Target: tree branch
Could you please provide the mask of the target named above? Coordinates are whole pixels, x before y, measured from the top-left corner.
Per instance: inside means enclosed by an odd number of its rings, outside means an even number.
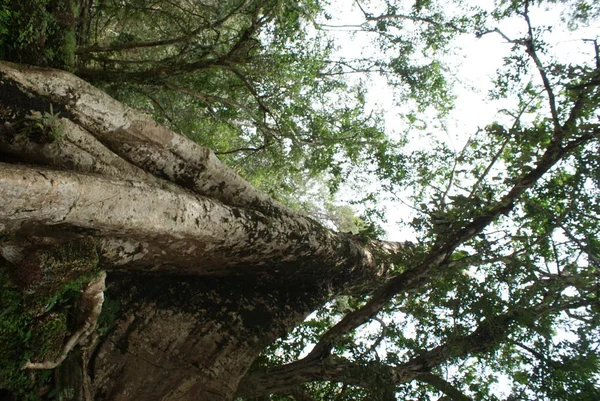
[[[537,53],[534,42],[532,25],[529,16],[529,0],[525,0],[525,7],[523,15],[528,27],[528,37],[523,43],[528,54],[534,62],[537,68],[547,94],[552,118],[554,126],[555,136],[555,140],[559,140],[559,138],[562,134],[562,129],[558,115],[554,92],[544,67]]]
[[[248,207],[269,214],[275,210],[287,215],[292,212],[266,195],[257,190],[244,180],[234,171],[219,161],[212,151],[158,124],[146,115],[123,105],[100,90],[71,74],[64,71],[50,70],[33,67],[17,66],[11,63],[0,62],[0,71],[4,79],[0,85],[16,85],[24,96],[31,96],[55,105],[55,110],[68,109],[71,120],[83,128],[114,153],[131,164],[201,195],[212,197],[232,206]],[[77,97],[73,98],[70,93],[77,93]],[[229,185],[223,186],[223,181]]]
[[[76,49],[76,54],[96,53],[117,51],[141,48],[165,46],[189,41],[192,38],[204,30],[208,30],[213,29],[221,25],[231,18],[247,3],[247,0],[242,0],[238,5],[233,8],[230,12],[220,19],[210,24],[206,25],[201,24],[197,26],[197,28],[183,35],[174,38],[152,41],[131,42],[127,43],[116,44],[105,46],[101,46],[97,44],[88,47]]]
[[[534,63],[542,80],[543,86],[548,98],[549,106],[553,123],[555,140],[562,135],[563,130],[559,120],[555,97],[553,89],[545,69],[537,53],[533,36],[533,30],[528,12],[529,1],[525,1],[525,9],[522,14],[527,24],[528,28],[527,39],[511,39],[499,29],[497,28],[476,34],[479,38],[489,33],[497,33],[510,43],[519,45],[524,47],[526,52]]]
[[[161,85],[170,90],[181,93],[200,100],[208,104],[211,102],[216,102],[228,106],[232,108],[241,110],[247,113],[253,120],[258,121],[258,119],[250,108],[244,105],[234,101],[230,99],[228,99],[215,95],[206,94],[195,90],[177,86],[166,82],[162,82]]]
[[[451,28],[451,29],[461,33],[466,33],[465,30],[458,27],[454,24],[450,22],[442,23],[431,18],[419,16],[393,13],[383,14],[378,16],[374,16],[373,14],[366,11],[363,7],[358,0],[355,1],[367,21],[371,21],[396,20],[409,20],[415,22],[422,22],[439,27],[444,28]]]
[[[432,249],[425,257],[423,262],[392,279],[375,292],[369,301],[362,307],[350,313],[323,335],[320,340],[306,358],[313,359],[323,358],[329,353],[333,345],[334,339],[352,330],[365,323],[383,308],[393,296],[401,292],[418,288],[429,280],[430,273],[442,267],[456,247],[480,232],[500,215],[508,213],[513,209],[517,201],[525,191],[531,187],[553,166],[566,155],[566,150],[561,148],[556,144],[552,143],[542,157],[538,160],[537,167],[523,176],[517,182],[501,199],[483,213],[473,218],[470,223],[450,234],[446,240]]]
[[[521,109],[518,114],[514,116],[514,120],[506,138],[496,153],[492,158],[488,165],[484,171],[473,186],[469,195],[469,198],[473,198],[478,188],[481,183],[489,173],[493,167],[497,162],[501,156],[504,150],[512,138],[511,130],[512,131],[517,128],[520,124],[520,120],[527,108],[535,99],[533,96]]]
[[[472,401],[472,399],[466,395],[457,388],[447,381],[442,378],[441,376],[429,373],[425,373],[418,375],[416,379],[423,382],[429,384],[441,392],[447,395],[453,401]]]
[[[306,358],[282,366],[250,372],[239,384],[237,396],[244,397],[277,393],[306,382],[331,381],[366,388],[388,383],[394,386],[416,380],[421,380],[434,386],[455,400],[470,401],[470,399],[459,390],[442,379],[431,374],[432,370],[450,359],[464,358],[477,354],[491,352],[508,339],[515,330],[514,323],[522,316],[531,316],[535,319],[548,313],[580,308],[591,301],[576,298],[564,300],[558,304],[555,297],[547,297],[534,305],[529,304],[531,297],[527,297],[508,311],[482,320],[470,334],[447,339],[445,343],[421,353],[405,362],[392,366],[373,361],[365,363],[351,361],[341,357],[330,355],[320,359]],[[558,277],[554,277],[546,284],[557,283],[566,288],[569,284]]]
[[[245,397],[266,394],[278,393],[287,388],[311,381],[332,381],[368,388],[386,383],[396,385],[409,382],[418,379],[421,375],[429,373],[432,369],[450,358],[459,358],[476,353],[488,352],[504,339],[509,332],[510,323],[518,316],[513,311],[484,320],[471,334],[453,339],[442,345],[424,352],[408,361],[395,366],[388,365],[377,362],[369,362],[363,364],[332,355],[322,359],[304,359],[282,366],[249,373],[241,382],[238,388],[238,396]]]

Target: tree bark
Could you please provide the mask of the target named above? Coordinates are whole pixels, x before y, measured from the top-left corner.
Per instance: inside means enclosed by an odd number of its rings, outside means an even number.
[[[373,241],[367,242],[349,234],[334,233],[308,217],[288,209],[256,190],[223,164],[209,150],[161,126],[144,115],[126,107],[75,76],[65,72],[0,62],[0,231],[4,239],[0,244],[1,255],[18,269],[42,243],[58,247],[83,238],[93,237],[99,259],[99,268],[107,273],[107,298],[121,304],[117,318],[93,349],[81,353],[82,383],[89,383],[89,388],[77,390],[83,394],[91,392],[94,400],[232,400],[240,382],[257,356],[270,343],[301,322],[313,310],[336,294],[371,290],[385,275],[389,259],[405,250],[405,245]]]
[[[123,315],[108,336],[101,341],[90,363],[97,400],[231,400],[239,381],[246,373],[252,362],[269,343],[302,320],[317,303],[322,301],[323,291],[316,286],[309,289],[317,296],[307,297],[308,288],[281,290],[276,282],[247,277],[243,280],[236,278],[211,278],[188,276],[133,275],[129,273],[114,273],[109,284],[108,297],[119,297],[122,302]]]

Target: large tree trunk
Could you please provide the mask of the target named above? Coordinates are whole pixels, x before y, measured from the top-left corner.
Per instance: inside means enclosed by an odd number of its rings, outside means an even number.
[[[123,300],[123,294],[128,294],[123,306],[124,313],[113,331],[101,342],[90,364],[97,400],[231,400],[238,384],[253,361],[268,343],[299,322],[313,306],[317,297],[307,297],[308,290],[317,294],[322,293],[317,287],[285,290],[277,282],[254,277],[236,278],[210,278],[172,275],[167,277],[154,275],[143,276],[122,273],[113,275],[108,296],[118,296]]]
[[[62,247],[93,237],[99,267],[107,273],[107,298],[121,302],[118,319],[92,349],[82,351],[83,392],[98,400],[230,400],[254,360],[268,344],[302,321],[310,311],[336,294],[352,291],[368,291],[385,275],[384,260],[402,249],[397,243],[365,243],[348,234],[333,233],[311,219],[287,209],[251,187],[216,158],[212,152],[159,125],[146,116],[128,108],[73,75],[59,71],[0,63],[0,230],[5,240],[0,243],[1,256],[12,264],[26,281],[41,246]]]

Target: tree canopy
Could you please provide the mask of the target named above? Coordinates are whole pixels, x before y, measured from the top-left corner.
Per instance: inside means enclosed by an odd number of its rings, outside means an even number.
[[[486,3],[445,0],[363,0],[343,3],[361,19],[345,25],[334,19],[333,4],[316,0],[234,0],[220,1],[148,0],[118,1],[0,0],[0,56],[8,61],[64,70],[44,79],[44,70],[1,63],[0,198],[7,205],[0,217],[3,307],[0,338],[10,338],[11,349],[1,352],[0,386],[20,397],[55,398],[41,387],[53,381],[40,375],[32,385],[19,366],[27,359],[47,360],[50,342],[35,331],[50,315],[74,301],[73,289],[79,289],[101,270],[120,278],[121,266],[131,264],[133,271],[171,276],[175,271],[195,277],[188,280],[209,293],[197,276],[234,278],[214,288],[250,299],[247,275],[279,324],[254,332],[256,349],[230,393],[238,400],[388,400],[405,399],[474,400],[595,400],[600,398],[600,62],[598,37],[578,36],[576,56],[555,52],[557,30],[576,36],[600,20],[600,4],[585,0],[509,0]],[[487,99],[505,105],[487,125],[459,135],[456,147],[443,129],[457,96],[454,58],[464,37],[483,41],[492,36],[504,42],[506,52]],[[57,292],[57,285],[25,285],[11,253],[45,236],[28,227],[27,240],[20,240],[28,220],[68,231],[70,236],[92,235],[101,251],[93,257],[94,274],[62,254],[51,260],[67,261],[69,272],[82,268],[85,274],[67,274],[70,286]],[[94,186],[116,197],[122,186],[100,176],[127,181],[139,193],[112,205],[115,216],[125,216],[122,230],[105,214],[106,223],[89,223],[73,205],[60,219],[52,217],[56,209],[43,210],[11,202],[28,191],[43,205],[49,192],[38,196],[34,186],[18,191],[20,177],[35,175],[31,166],[49,166],[53,181],[70,188],[77,182],[89,193],[86,206],[96,203]],[[111,253],[117,235],[132,235],[136,228],[150,244],[162,235],[181,240],[179,254],[168,240],[169,254],[161,257],[159,245],[123,262]],[[174,216],[201,197],[207,223],[174,222],[141,204],[142,195],[172,203]],[[404,229],[414,237],[407,243],[384,242],[382,200],[405,212]],[[355,40],[367,37],[371,48],[340,56],[339,29]],[[397,104],[376,109],[372,82],[386,82]],[[90,134],[103,150],[87,161],[77,153],[93,142],[75,139],[76,125]],[[183,251],[200,235],[211,239],[202,251]],[[149,222],[126,215],[138,201]],[[127,290],[116,278],[112,295],[116,304]],[[124,321],[128,316],[105,305],[104,312]],[[543,16],[561,13],[560,22],[547,26]],[[111,326],[99,324],[98,337],[110,338]],[[66,316],[51,323],[66,333]],[[54,293],[50,300],[32,301],[44,291]],[[336,201],[351,192],[353,206]],[[390,112],[402,125],[391,131]],[[77,252],[96,246],[77,242]],[[44,258],[36,252],[25,267]],[[241,266],[257,267],[250,275]],[[241,231],[253,234],[247,243]]]

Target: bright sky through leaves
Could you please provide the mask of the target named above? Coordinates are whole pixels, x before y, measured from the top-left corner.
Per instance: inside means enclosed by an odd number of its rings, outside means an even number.
[[[503,59],[509,52],[512,45],[499,34],[489,34],[478,38],[471,34],[463,34],[455,39],[448,54],[443,59],[450,67],[454,81],[455,106],[447,116],[439,118],[435,110],[429,110],[419,116],[419,121],[411,128],[404,115],[411,112],[411,104],[403,104],[406,100],[398,97],[393,88],[388,85],[385,78],[375,73],[367,76],[363,74],[347,75],[350,82],[365,82],[368,89],[367,108],[384,112],[387,135],[413,130],[415,138],[409,146],[420,148],[428,146],[427,139],[418,136],[426,132],[431,133],[439,139],[447,141],[448,145],[458,154],[472,134],[493,122],[510,123],[511,117],[501,110],[513,107],[514,99],[490,99],[489,93],[494,87],[493,79],[503,64]],[[556,6],[552,8],[536,8],[531,11],[531,19],[534,25],[553,26],[552,31],[543,36],[548,43],[549,55],[576,63],[585,63],[594,58],[594,45],[582,39],[594,39],[600,37],[600,21],[594,21],[588,26],[581,26],[571,31],[563,21],[567,8]],[[364,21],[364,15],[354,2],[333,1],[327,10],[330,20],[324,20],[323,29],[334,38],[338,46],[334,56],[344,60],[362,57],[379,58],[380,51],[374,43],[374,34],[361,30],[360,26]],[[386,231],[388,240],[403,241],[415,236],[411,229],[398,224],[413,215],[411,208],[401,202],[381,199],[381,203],[385,205],[387,221],[382,224]],[[527,27],[522,18],[513,17],[500,21],[498,27],[508,38],[518,38],[525,34]],[[339,194],[341,200],[352,200],[356,195],[353,191],[343,190]],[[373,183],[366,191],[377,191],[377,183]],[[535,116],[525,114],[521,120],[527,121]],[[474,2],[478,6],[486,8],[485,2]],[[532,73],[534,79],[539,78]]]

